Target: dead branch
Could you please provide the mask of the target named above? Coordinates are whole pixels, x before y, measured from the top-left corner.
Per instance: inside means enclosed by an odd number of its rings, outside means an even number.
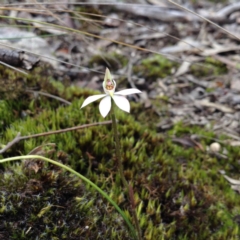
[[[29,70],[33,69],[39,62],[39,59],[33,56],[28,55],[23,51],[19,51],[6,49],[0,48],[0,61],[14,67],[19,67],[24,69]]]

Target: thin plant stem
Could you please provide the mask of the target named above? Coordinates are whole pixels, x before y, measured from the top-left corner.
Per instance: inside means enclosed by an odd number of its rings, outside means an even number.
[[[70,172],[75,175],[82,180],[91,186],[96,190],[104,197],[106,198],[108,202],[112,204],[115,208],[121,215],[125,221],[129,228],[131,233],[134,238],[134,239],[138,239],[135,232],[134,228],[124,212],[119,207],[104,191],[91,181],[87,178],[82,175],[71,168],[61,163],[45,157],[37,155],[27,155],[25,156],[20,156],[7,158],[0,160],[0,164],[2,163],[19,160],[34,159],[40,159],[60,167]]]
[[[113,105],[111,110],[112,122],[113,132],[115,143],[116,157],[117,165],[118,171],[119,169],[121,179],[123,184],[127,191],[128,187],[128,183],[124,175],[123,169],[123,165],[121,160],[121,156],[120,143],[118,132],[117,125],[116,116],[115,118],[114,104],[111,105]]]
[[[58,134],[76,130],[90,127],[95,126],[109,124],[111,124],[111,121],[105,121],[103,122],[98,122],[89,124],[79,125],[81,126],[76,126],[69,128],[52,131],[51,131],[40,133],[35,134],[26,136],[21,136],[21,135],[19,132],[17,135],[13,140],[8,143],[1,149],[0,150],[0,154],[4,153],[4,152],[10,148],[15,144],[22,140],[24,140],[34,138],[51,135],[54,134]]]
[[[141,230],[140,227],[139,222],[137,218],[136,210],[134,202],[134,198],[132,201],[131,199],[132,199],[130,191],[131,187],[128,183],[124,175],[123,168],[122,160],[121,155],[121,149],[118,131],[117,127],[117,123],[115,113],[115,105],[112,101],[111,115],[112,119],[113,133],[115,141],[116,156],[117,166],[120,173],[120,177],[125,188],[128,194],[128,198],[131,205],[131,207],[130,209],[133,215],[133,219],[135,223],[135,225],[137,229],[138,235],[138,239],[141,240],[142,240]]]

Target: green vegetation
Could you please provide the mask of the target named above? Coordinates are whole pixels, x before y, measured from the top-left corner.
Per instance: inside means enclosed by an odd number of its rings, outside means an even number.
[[[135,66],[133,69],[134,73],[138,75],[139,76],[143,76],[149,79],[163,78],[171,74],[172,71],[174,67],[178,66],[178,64],[171,61],[160,55],[155,55],[152,57],[147,58],[143,60],[142,60],[140,64]]]
[[[207,57],[204,62],[203,64],[193,64],[191,67],[191,73],[197,77],[206,77],[210,75],[218,76],[224,74],[226,74],[228,71],[227,66],[221,62],[211,57]]]
[[[174,143],[168,136],[186,137],[194,133],[202,136],[201,141],[203,148],[210,144],[214,134],[199,127],[187,126],[181,123],[175,125],[166,136],[155,133],[152,126],[150,110],[145,115],[142,106],[132,104],[132,114],[127,114],[121,111],[117,111],[123,156],[123,161],[126,179],[134,182],[134,197],[136,202],[139,221],[146,240],[159,239],[167,240],[176,239],[183,239],[200,240],[210,239],[214,240],[237,239],[240,235],[238,224],[235,220],[240,210],[240,199],[218,172],[223,169],[237,175],[239,167],[236,159],[240,158],[240,152],[238,148],[225,146],[229,152],[229,159],[223,161],[196,147],[185,148]],[[7,239],[77,239],[131,239],[128,230],[121,217],[111,205],[97,193],[70,174],[55,166],[35,160],[9,163],[1,165],[0,204],[1,235]],[[42,150],[36,153],[49,157],[70,166],[95,183],[110,195],[126,213],[130,217],[128,202],[119,187],[120,179],[116,169],[114,147],[112,143],[111,125],[106,125],[76,131],[25,140],[16,144],[1,156],[1,158],[27,154],[37,147]],[[62,97],[73,103],[69,106],[64,106],[56,100],[41,96],[37,98],[21,90],[17,102],[14,96],[0,100],[1,145],[11,141],[19,131],[22,136],[70,127],[104,120],[100,116],[97,102],[80,111],[80,106],[85,98],[96,92],[74,87],[66,87],[62,84],[42,75],[38,83],[38,76],[33,74],[30,78],[35,80],[32,86],[36,85],[41,86],[42,91],[47,88],[49,93]]]

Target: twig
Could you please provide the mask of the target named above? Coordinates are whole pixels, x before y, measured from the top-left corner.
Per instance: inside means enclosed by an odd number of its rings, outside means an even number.
[[[72,105],[70,104],[72,103],[60,97],[47,93],[39,91],[27,90],[25,91],[28,92],[35,94],[38,94],[52,98],[64,103],[68,105]]]
[[[4,147],[4,148],[0,150],[0,154],[4,153],[4,152],[10,148],[15,144],[22,140],[31,139],[29,138],[34,138],[51,135],[54,134],[58,134],[63,133],[80,129],[87,128],[100,125],[105,125],[110,124],[113,122],[111,121],[103,121],[105,122],[100,122],[88,124],[86,124],[79,126],[72,127],[70,128],[62,129],[54,131],[45,132],[31,135],[27,136],[20,136],[20,133],[18,133],[16,137]]]
[[[6,151],[6,150],[10,148],[15,144],[21,140],[20,133],[18,133],[16,137],[10,142],[7,143],[7,145],[5,145],[5,147],[0,150],[0,154],[1,154]]]
[[[99,71],[89,68],[83,66],[79,66],[79,65],[64,61],[62,61],[62,60],[51,57],[50,57],[43,55],[35,53],[31,51],[29,51],[25,49],[24,52],[32,54],[36,56],[45,58],[51,60],[56,61],[60,63],[67,64],[70,66],[72,66],[80,68],[93,72],[103,74],[103,72]],[[11,46],[7,44],[1,43],[0,42],[0,46],[2,46],[16,50],[22,51],[22,49],[20,48]]]
[[[132,88],[136,88],[136,87],[133,81],[132,80],[132,76],[131,78],[132,73],[132,69],[133,63],[131,59],[130,59],[128,64],[127,77],[128,81],[130,84]]]
[[[27,75],[28,74],[24,71],[16,68],[8,64],[1,61],[0,60],[0,64],[1,64],[5,66],[10,68],[19,72]]]

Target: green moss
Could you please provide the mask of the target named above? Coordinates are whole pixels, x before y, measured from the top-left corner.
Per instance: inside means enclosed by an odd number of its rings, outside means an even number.
[[[141,61],[140,65],[137,65],[133,67],[133,72],[139,76],[154,79],[159,78],[163,78],[171,74],[172,70],[179,64],[172,62],[164,57],[160,55],[153,55],[155,56],[151,57],[145,59]]]
[[[222,74],[226,74],[228,71],[227,66],[221,62],[211,57],[207,57],[204,62],[204,63],[200,65],[198,64],[193,64],[190,69],[191,69],[191,73],[197,77],[206,77],[210,75],[218,76]]]
[[[48,76],[51,69],[51,68],[46,68],[49,66],[42,66],[44,65],[37,67],[30,73],[26,75],[23,74],[17,71],[13,71],[12,69],[7,68],[3,66],[0,66],[0,82],[1,86],[0,95],[0,99],[16,99],[23,95],[27,87],[28,88],[34,88],[34,89],[42,87],[45,83],[45,86],[48,82],[49,77]],[[21,101],[23,98],[22,96]]]
[[[117,213],[107,214],[105,207],[107,206],[107,202],[90,189],[86,188],[81,181],[70,175],[65,173],[55,166],[44,164],[39,161],[25,161],[24,163],[16,164],[8,169],[1,178],[0,199],[1,239],[18,239],[16,240],[30,239],[97,239],[96,230],[99,235],[98,239],[111,239],[115,232],[105,226],[110,222],[115,225],[120,236],[125,239],[130,239],[126,228],[123,224],[123,221]],[[32,166],[35,162],[40,168],[36,174]],[[113,211],[109,205],[107,209]]]
[[[185,148],[174,143],[169,136],[184,137],[194,134],[202,136],[200,142],[204,148],[211,143],[214,134],[196,126],[188,126],[181,123],[177,124],[164,136],[154,133],[153,128],[148,120],[152,116],[142,110],[142,106],[131,103],[132,109],[132,114],[127,114],[119,110],[117,114],[122,149],[124,169],[127,180],[134,183],[134,196],[137,207],[137,212],[143,234],[145,239],[190,239],[197,240],[214,239],[233,239],[240,236],[238,225],[234,220],[239,211],[240,200],[232,190],[224,178],[217,172],[221,169],[237,174],[239,169],[235,159],[240,158],[240,151],[232,147],[228,147],[229,159],[222,161],[197,148]],[[35,174],[34,167],[26,166],[26,162],[1,165],[2,177],[0,187],[0,209],[1,229],[13,239],[69,239],[71,235],[75,239],[130,239],[127,229],[120,216],[97,194],[72,176],[50,165],[44,164]],[[126,213],[130,217],[129,204],[120,186],[120,180],[116,166],[114,149],[110,124],[59,134],[25,140],[16,144],[1,156],[1,158],[23,154],[27,154],[37,147],[52,143],[41,153],[71,166],[109,193],[112,197]],[[50,93],[56,93],[73,103],[69,106],[64,106],[55,100],[43,97],[29,102],[23,99],[25,105],[18,106],[18,112],[22,112],[21,106],[27,111],[32,110],[25,117],[11,118],[16,106],[8,100],[2,100],[2,111],[10,114],[1,118],[5,125],[0,140],[1,144],[5,144],[14,138],[19,131],[23,135],[27,135],[65,128],[83,124],[102,121],[97,102],[79,110],[84,98],[97,92],[71,87],[63,89],[61,84],[56,84],[51,80]],[[49,146],[57,145],[53,152]],[[90,226],[90,230],[86,232],[86,226]]]

